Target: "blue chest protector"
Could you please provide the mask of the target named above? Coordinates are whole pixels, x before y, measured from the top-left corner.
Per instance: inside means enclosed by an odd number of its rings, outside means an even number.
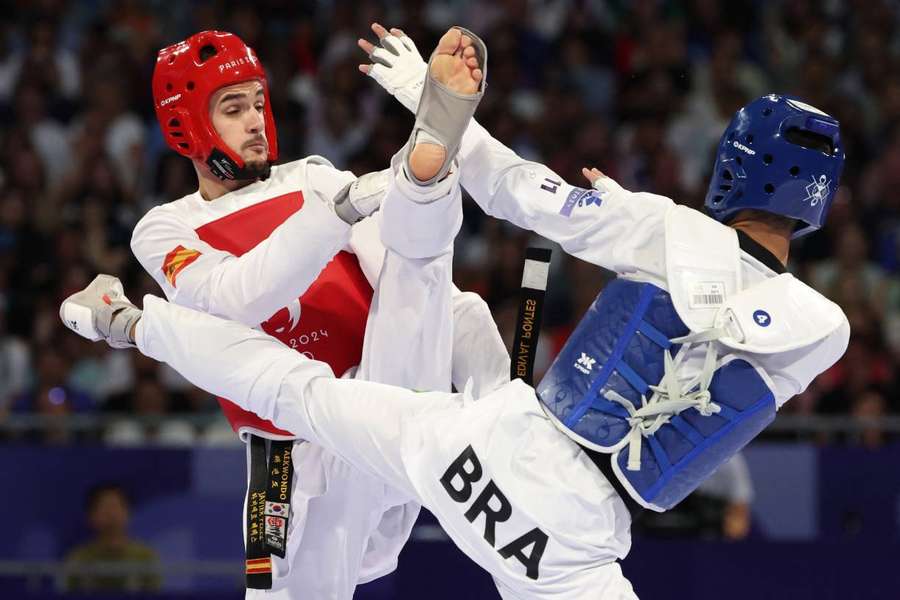
[[[618,279],[608,284],[589,309],[536,389],[541,402],[563,431],[580,444],[611,455],[613,470],[628,493],[642,506],[659,511],[669,509],[686,497],[712,472],[759,433],[774,418],[776,407],[774,395],[756,369],[745,360],[737,359],[719,364],[709,336],[692,334],[676,312],[669,293],[652,284]],[[703,372],[691,379],[678,374],[682,356],[690,345],[704,343],[707,349]]]

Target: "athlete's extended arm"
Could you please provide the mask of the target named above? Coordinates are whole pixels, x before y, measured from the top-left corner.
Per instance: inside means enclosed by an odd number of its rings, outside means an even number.
[[[156,208],[141,220],[132,236],[132,250],[145,269],[160,285],[171,301],[253,326],[257,325],[304,293],[331,259],[347,245],[351,231],[350,225],[337,216],[333,203],[346,197],[349,192],[358,193],[361,184],[366,194],[383,195],[388,180],[386,175],[371,174],[356,180],[351,173],[338,171],[329,165],[315,164],[308,167],[311,188],[304,200],[303,208],[293,213],[266,238],[241,256],[215,247],[201,239],[200,235],[176,213],[166,207]],[[241,227],[257,227],[251,215],[236,224],[236,239],[242,236]]]
[[[629,192],[605,176],[594,182],[595,189],[584,189],[569,184],[545,165],[524,159],[493,137],[473,119],[464,136],[460,153],[462,185],[486,213],[537,233],[560,244],[568,253],[587,261],[625,274],[639,268],[653,270],[655,257],[643,255],[648,247],[657,247],[665,213],[672,205],[672,200],[651,194]],[[388,32],[378,24],[372,27],[380,40],[380,48],[361,39],[360,47],[369,54],[373,63],[360,68],[411,110],[415,110],[424,72],[424,63],[411,40],[399,30]]]

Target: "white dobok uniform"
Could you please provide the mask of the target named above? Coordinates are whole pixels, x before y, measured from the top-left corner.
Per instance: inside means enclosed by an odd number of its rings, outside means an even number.
[[[636,597],[617,563],[630,549],[630,516],[625,502],[583,449],[538,400],[535,390],[517,379],[488,394],[436,392],[421,394],[387,385],[336,379],[326,365],[300,356],[260,332],[146,296],[136,344],[144,354],[171,365],[191,381],[331,451],[351,465],[417,500],[434,514],[458,547],[493,575],[503,598],[614,599]],[[671,294],[679,315],[694,331],[712,327],[727,307],[738,315],[745,301],[762,302],[773,317],[762,338],[739,316],[734,324],[744,328],[745,338],[724,337],[713,341],[723,362],[734,356],[753,363],[780,406],[843,355],[850,329],[839,308],[785,273],[781,275],[737,245],[737,232],[662,196],[630,192],[604,177],[593,191],[572,187],[544,166],[523,160],[473,123],[463,140],[461,182],[486,212],[557,241],[568,253],[611,270],[626,280],[651,283]],[[703,362],[702,345],[680,363],[678,377],[689,376]],[[805,311],[794,321],[779,317],[799,314],[790,299],[801,297]],[[699,290],[718,299],[692,302],[689,295]],[[710,273],[719,287],[708,289]]]
[[[449,182],[435,192],[449,197],[432,205],[386,204],[379,213],[351,227],[338,218],[326,203],[356,177],[317,156],[273,167],[269,178],[206,202],[198,192],[153,209],[137,224],[132,241],[133,252],[172,302],[264,330],[298,353],[327,362],[336,374],[393,383],[416,389],[450,389],[451,379],[461,388],[470,377],[479,389],[490,390],[508,381],[508,357],[486,304],[478,295],[453,289],[449,296],[452,241],[462,219],[458,195]],[[247,590],[247,598],[350,599],[356,584],[368,582],[393,570],[418,513],[418,505],[396,495],[379,478],[360,472],[317,444],[295,442],[292,454],[294,471],[286,558],[272,557],[273,590]],[[219,393],[225,414],[245,442],[251,433],[270,439],[306,439],[245,411]],[[387,283],[408,280],[409,269],[426,278],[426,284],[416,288]],[[389,226],[408,218],[428,221],[428,215],[439,215],[418,229]],[[233,376],[227,363],[217,361],[223,381]],[[384,268],[383,285],[372,292]],[[370,310],[384,317],[368,320]],[[384,219],[387,225],[382,233],[377,222]],[[399,251],[386,251],[382,241]],[[424,243],[414,235],[428,235]],[[431,324],[422,331],[419,322]]]

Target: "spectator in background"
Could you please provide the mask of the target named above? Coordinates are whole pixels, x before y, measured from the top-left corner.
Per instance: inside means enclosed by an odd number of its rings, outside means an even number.
[[[151,592],[159,589],[161,580],[157,567],[158,557],[153,549],[129,537],[128,529],[130,514],[130,504],[124,489],[116,484],[102,484],[92,489],[87,496],[87,520],[95,535],[93,539],[73,549],[66,558],[66,566],[69,574],[66,580],[67,591],[90,592]]]
[[[133,406],[130,415],[152,419],[163,419],[158,422],[148,421],[142,422],[129,417],[115,422],[105,433],[104,440],[107,444],[118,446],[128,446],[154,444],[170,446],[191,446],[196,440],[196,431],[187,423],[182,420],[165,418],[170,409],[170,396],[155,377],[144,377],[138,381],[133,392]]]
[[[0,292],[0,423],[4,420],[5,415],[9,412],[14,399],[25,391],[29,382],[30,372],[30,358],[27,345],[18,337],[8,334],[6,330],[6,300],[4,295]]]
[[[857,399],[873,387],[888,387],[895,376],[895,367],[877,336],[860,336],[851,339],[846,352],[842,359],[820,377],[830,383],[829,389],[818,402],[815,412],[827,414],[847,414],[851,412],[851,407]],[[855,320],[851,318],[851,328],[855,326]]]
[[[878,389],[873,387],[854,399],[851,408],[851,414],[854,421],[863,424],[862,429],[850,436],[850,441],[871,450],[877,449],[884,445],[886,434],[880,425],[873,420],[886,416],[887,410],[887,404],[884,394]]]
[[[28,391],[19,398],[15,405],[16,410],[36,414],[48,418],[37,438],[45,443],[54,444],[66,443],[72,439],[73,432],[65,426],[64,417],[75,412],[84,411],[92,407],[92,400],[81,391],[70,386],[67,382],[70,364],[68,358],[55,346],[48,344],[37,346],[34,351],[35,363],[35,377]]]
[[[319,81],[319,92],[308,97],[306,154],[316,154],[326,156],[337,165],[346,164],[350,157],[363,150],[369,140],[372,128],[379,119],[377,111],[381,103],[371,96],[357,70],[356,38],[345,33],[332,36],[322,55],[320,68],[330,76]]]
[[[0,65],[0,100],[7,101],[13,93],[19,80],[25,77],[32,77],[38,82],[47,86],[55,98],[71,101],[76,99],[80,91],[81,82],[77,59],[71,52],[58,46],[59,41],[57,24],[48,15],[35,19],[27,25],[26,43],[24,47],[8,54]]]
[[[190,164],[165,152],[148,96],[156,49],[192,30],[233,29],[257,47],[277,86],[272,97],[284,162],[312,152],[327,155],[340,168],[362,173],[381,168],[407,139],[411,116],[357,73],[354,39],[386,13],[426,49],[450,23],[476,24],[491,46],[491,92],[479,108],[478,120],[521,155],[548,164],[564,178],[577,179],[582,165],[591,162],[628,185],[671,196],[695,208],[702,199],[717,139],[734,109],[765,90],[797,94],[839,118],[847,163],[828,225],[792,252],[791,271],[804,274],[843,307],[851,321],[854,350],[785,410],[798,414],[851,414],[859,397],[873,385],[883,388],[889,414],[900,410],[900,378],[900,101],[898,4],[886,1],[768,2],[764,12],[751,0],[687,0],[630,2],[551,0],[435,0],[395,3],[341,0],[314,4],[274,2],[79,2],[48,0],[18,3],[0,30],[0,291],[6,303],[3,360],[22,361],[22,346],[11,339],[28,340],[26,361],[37,366],[40,349],[56,344],[58,300],[85,285],[95,271],[114,271],[136,298],[157,290],[126,248],[135,219],[161,201],[187,194],[195,184]],[[534,241],[467,208],[463,233],[457,241],[455,275],[458,287],[482,293],[503,323],[517,299],[523,247]],[[66,343],[57,348],[69,370],[63,381],[108,411],[132,410],[138,382],[148,378],[163,384],[166,415],[185,407],[184,391],[154,372],[138,373],[105,353]],[[604,281],[566,257],[555,261],[544,321],[548,362],[565,340],[577,309]],[[21,390],[22,378],[5,379],[0,365],[0,383]],[[57,413],[69,405],[42,404]]]
[[[868,259],[868,247],[865,234],[858,224],[851,222],[843,225],[834,257],[821,262],[812,270],[812,285],[847,311],[860,304],[866,304],[879,315],[883,314],[886,296],[891,285],[896,285],[877,264]]]
[[[53,188],[58,184],[68,166],[69,152],[67,134],[64,127],[47,113],[48,96],[41,84],[33,79],[25,79],[18,87],[14,100],[14,113],[15,125],[26,131],[31,143],[42,160],[43,169],[46,174],[48,187]]]

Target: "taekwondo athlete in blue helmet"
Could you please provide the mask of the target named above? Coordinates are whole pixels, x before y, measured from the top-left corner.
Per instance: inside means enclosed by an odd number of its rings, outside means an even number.
[[[572,254],[615,271],[619,276],[602,291],[537,389],[518,378],[477,399],[468,387],[461,393],[424,393],[363,381],[335,379],[328,366],[291,351],[262,333],[146,295],[142,314],[114,286],[101,296],[94,285],[63,303],[62,315],[71,328],[113,341],[123,336],[143,353],[171,365],[191,381],[328,450],[432,511],[455,544],[492,575],[502,598],[636,599],[617,561],[629,553],[631,512],[645,508],[661,511],[674,505],[770,422],[778,408],[844,354],[850,329],[841,309],[784,271],[789,240],[822,225],[844,160],[836,120],[793,98],[767,95],[739,111],[723,137],[710,190],[711,217],[652,194],[627,192],[609,178],[593,176],[594,189],[571,187],[546,167],[520,158],[471,121],[458,148],[458,178],[486,211],[554,239]],[[401,33],[377,31],[390,56],[373,55],[379,65],[391,69],[390,57],[418,54]],[[434,82],[427,78],[422,95],[425,114],[439,106]],[[407,77],[404,84],[423,90],[422,80]]]
[[[630,545],[629,516],[642,508],[662,512],[676,504],[773,420],[777,409],[843,356],[850,334],[849,323],[839,307],[786,271],[790,242],[822,227],[836,192],[844,160],[838,120],[795,97],[772,94],[756,99],[737,112],[720,140],[703,214],[655,194],[630,192],[596,170],[584,169],[593,189],[573,187],[546,166],[522,159],[473,121],[464,136],[461,152],[462,185],[486,213],[548,237],[576,257],[614,271],[618,275],[595,300],[536,389],[542,414],[582,452],[559,448],[574,463],[591,462],[597,473],[616,490],[590,524],[605,514],[609,519],[607,551],[622,559]],[[402,103],[415,111],[421,68],[415,46],[401,31],[380,36],[382,49],[360,44],[375,59],[366,72]],[[543,499],[507,496],[514,508],[532,514]],[[571,512],[574,523],[585,523],[585,511],[560,502],[556,509]],[[477,453],[482,472],[497,468],[487,449]],[[566,485],[584,490],[583,482],[566,481]]]
[[[790,241],[821,228],[835,195],[844,160],[837,120],[796,98],[776,94],[760,97],[736,112],[720,141],[703,213],[654,194],[629,192],[596,170],[584,172],[594,185],[589,191],[570,186],[544,166],[522,160],[476,125],[469,129],[461,183],[487,213],[532,230],[561,244],[568,253],[614,271],[618,276],[597,297],[536,389],[541,403],[555,425],[593,457],[630,507],[664,511],[678,503],[773,420],[777,409],[843,356],[849,337],[849,323],[839,307],[786,271]]]

